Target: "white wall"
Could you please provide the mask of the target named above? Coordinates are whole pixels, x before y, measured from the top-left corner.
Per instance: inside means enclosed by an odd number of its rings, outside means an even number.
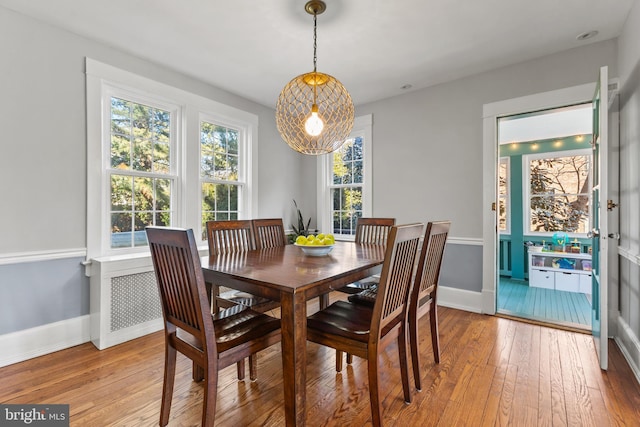
[[[0,87],[3,101],[0,105],[0,127],[2,131],[0,165],[0,181],[2,185],[0,217],[0,254],[85,247],[86,177],[85,83],[84,60],[86,56],[259,115],[259,214],[265,216],[293,216],[290,198],[303,194],[300,176],[300,155],[287,147],[277,133],[273,110],[172,71],[170,62],[164,65],[154,64],[4,9],[0,7],[0,51],[2,55],[2,77]]]
[[[640,175],[638,171],[640,162],[640,42],[640,2],[636,2],[628,17],[618,43],[618,60],[621,79],[620,80],[619,114],[620,120],[620,195],[619,206],[621,238],[619,244],[620,261],[619,288],[619,302],[620,314],[617,327],[618,341],[640,380],[640,210]]]
[[[600,65],[610,65],[610,75],[616,76],[616,41],[605,41],[512,66],[506,67],[356,108],[357,114],[373,114],[374,151],[373,156],[374,191],[373,212],[379,216],[396,216],[399,223],[448,218],[452,220],[452,236],[456,238],[482,239],[482,110],[483,104],[592,82],[596,81]]]

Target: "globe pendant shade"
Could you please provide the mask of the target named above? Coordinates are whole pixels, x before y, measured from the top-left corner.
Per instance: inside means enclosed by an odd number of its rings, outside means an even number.
[[[348,137],[352,130],[354,117],[354,107],[350,95],[341,83],[333,77],[327,74],[316,72],[311,72],[296,77],[287,84],[279,95],[276,107],[276,122],[279,133],[287,144],[295,150],[303,154],[318,155],[330,153],[338,149]],[[316,115],[312,116],[313,105],[317,105]]]

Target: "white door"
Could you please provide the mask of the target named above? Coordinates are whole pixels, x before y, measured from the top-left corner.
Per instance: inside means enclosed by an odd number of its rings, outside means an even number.
[[[608,182],[607,177],[608,151],[608,68],[602,66],[593,99],[593,132],[592,145],[593,151],[592,162],[592,200],[591,219],[592,229],[591,233],[592,245],[592,331],[601,369],[606,370],[608,363],[608,290],[607,285],[608,235],[607,218]]]

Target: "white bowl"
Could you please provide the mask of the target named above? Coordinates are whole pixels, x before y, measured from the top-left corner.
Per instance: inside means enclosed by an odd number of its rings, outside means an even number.
[[[538,253],[543,251],[543,247],[541,246],[529,246],[529,252],[534,252]]]
[[[293,244],[298,247],[302,250],[305,255],[314,256],[324,256],[329,254],[333,250],[334,245],[302,245],[295,243]]]

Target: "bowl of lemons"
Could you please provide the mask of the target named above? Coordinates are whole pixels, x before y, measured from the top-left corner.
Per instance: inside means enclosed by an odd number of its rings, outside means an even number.
[[[332,251],[335,241],[333,234],[325,234],[321,233],[317,235],[298,236],[295,241],[294,245],[300,248],[304,254],[311,256],[323,256],[327,255]]]

